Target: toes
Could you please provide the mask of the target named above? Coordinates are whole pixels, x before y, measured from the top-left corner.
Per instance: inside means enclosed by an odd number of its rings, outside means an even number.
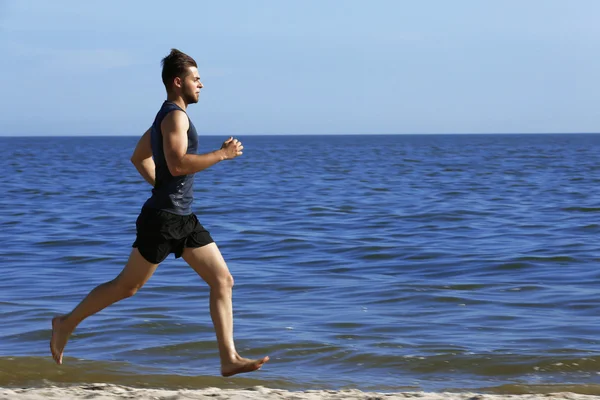
[[[258,360],[256,364],[258,367],[259,368],[264,364],[269,361],[270,358],[267,356],[263,358],[259,360]]]
[[[56,351],[51,344],[50,348],[52,355],[52,357],[57,364],[60,364],[61,362],[58,355]]]

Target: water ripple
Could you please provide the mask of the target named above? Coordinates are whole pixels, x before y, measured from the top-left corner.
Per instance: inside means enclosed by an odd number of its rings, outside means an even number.
[[[600,137],[595,135],[417,135],[384,137],[364,136],[296,137],[244,137],[247,152],[234,162],[220,164],[197,175],[195,211],[218,243],[235,280],[234,301],[236,345],[244,356],[272,355],[272,362],[254,378],[233,381],[210,377],[218,372],[218,356],[208,304],[211,289],[180,259],[169,258],[138,294],[83,322],[69,343],[65,368],[52,368],[47,350],[50,317],[69,310],[96,285],[114,278],[122,269],[135,236],[135,219],[150,190],[127,160],[137,138],[47,138],[43,162],[30,149],[32,138],[0,138],[0,181],[5,193],[0,200],[3,277],[0,288],[3,322],[0,337],[0,385],[24,385],[38,382],[110,382],[124,384],[155,382],[166,387],[205,385],[258,385],[289,388],[326,387],[457,389],[486,387],[491,391],[548,390],[548,385],[571,385],[580,392],[600,387],[600,349],[597,292],[600,279],[597,239],[600,225],[594,218],[600,210]],[[201,152],[220,146],[220,138],[201,137]]]

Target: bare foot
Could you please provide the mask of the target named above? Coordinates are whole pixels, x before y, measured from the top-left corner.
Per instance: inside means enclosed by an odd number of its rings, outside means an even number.
[[[68,340],[71,333],[64,325],[64,316],[61,316],[53,318],[52,323],[52,334],[50,342],[50,348],[53,358],[58,365],[62,364],[62,360],[63,352]]]
[[[251,372],[257,370],[261,368],[263,364],[269,361],[269,357],[267,356],[261,359],[254,360],[238,357],[238,359],[232,363],[224,364],[221,368],[221,374],[223,377],[227,377],[235,375],[241,373]]]

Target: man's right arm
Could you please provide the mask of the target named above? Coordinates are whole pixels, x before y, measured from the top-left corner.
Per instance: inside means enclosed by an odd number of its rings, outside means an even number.
[[[152,157],[151,136],[151,127],[141,137],[130,159],[140,174],[150,185],[155,186],[155,164]]]
[[[163,137],[163,146],[166,162],[171,175],[178,176],[192,174],[208,168],[224,160],[233,158],[242,154],[243,147],[240,142],[231,138],[223,144],[219,150],[204,154],[187,154],[188,141],[187,138],[187,132],[189,128],[189,121],[187,115],[182,111],[176,110],[168,114],[163,120],[161,124],[161,129]]]

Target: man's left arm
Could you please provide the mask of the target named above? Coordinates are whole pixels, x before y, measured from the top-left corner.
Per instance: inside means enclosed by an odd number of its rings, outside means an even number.
[[[155,164],[152,157],[151,138],[151,127],[142,136],[138,142],[130,160],[134,165],[140,174],[150,185],[155,186]]]

